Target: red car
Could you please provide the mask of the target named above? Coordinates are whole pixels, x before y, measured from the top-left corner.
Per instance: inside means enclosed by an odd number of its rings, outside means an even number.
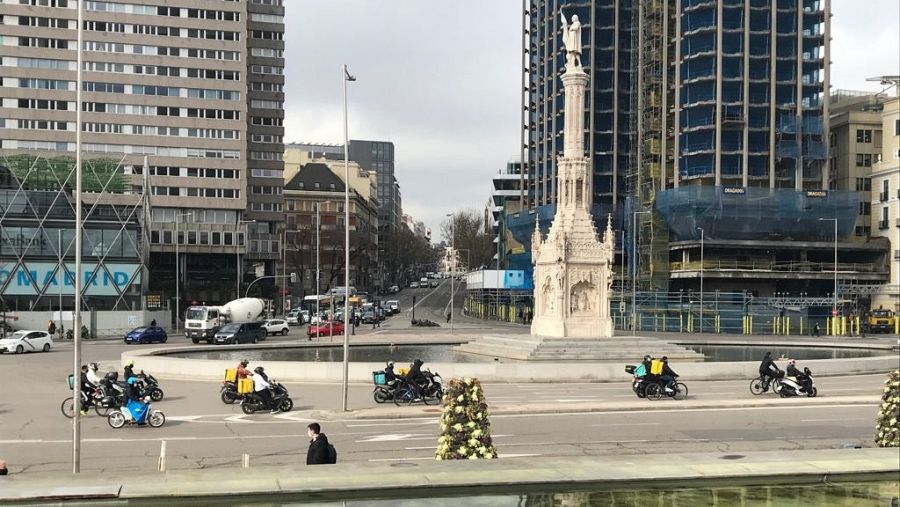
[[[344,332],[344,324],[340,321],[330,322],[332,321],[328,321],[315,325],[310,325],[307,330],[308,337],[317,337],[334,335],[335,336],[342,335]]]

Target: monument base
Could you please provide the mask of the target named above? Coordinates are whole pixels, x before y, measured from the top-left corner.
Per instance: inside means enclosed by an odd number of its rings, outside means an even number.
[[[551,318],[538,316],[533,320],[531,327],[531,334],[537,336],[597,340],[595,339],[612,338],[614,331],[612,318],[600,318],[589,316],[582,317],[572,316],[564,319]]]
[[[486,356],[497,357],[526,361],[542,361],[567,360],[623,362],[627,364],[636,364],[646,353],[657,357],[668,356],[670,360],[677,360],[683,362],[696,362],[705,360],[703,355],[680,345],[657,338],[641,336],[619,336],[586,338],[542,336],[527,334],[511,334],[509,335],[485,335],[470,342],[454,347],[458,351]]]

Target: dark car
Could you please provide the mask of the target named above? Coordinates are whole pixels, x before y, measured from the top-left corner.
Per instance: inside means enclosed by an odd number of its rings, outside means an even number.
[[[161,343],[166,343],[167,339],[167,333],[161,327],[155,326],[148,326],[136,328],[125,335],[124,340],[126,344],[134,343],[143,344],[156,342]]]
[[[375,313],[373,309],[368,309],[363,312],[362,317],[362,322],[365,324],[371,324],[375,322],[377,318]]]
[[[265,329],[260,322],[249,322],[247,323],[230,323],[223,326],[216,332],[213,343],[221,344],[256,343],[266,338],[267,334]]]

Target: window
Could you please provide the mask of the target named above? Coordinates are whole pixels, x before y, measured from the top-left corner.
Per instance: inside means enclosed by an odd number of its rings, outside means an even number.
[[[871,215],[871,203],[867,202],[860,202],[859,205],[859,215],[866,216]]]
[[[872,129],[856,129],[856,141],[859,143],[872,143]]]
[[[889,183],[888,179],[886,179],[882,181],[883,185],[882,186],[882,197],[881,201],[886,201],[889,197]]]
[[[896,136],[900,136],[900,119],[896,119],[894,125],[894,135]]]
[[[856,191],[864,191],[866,192],[871,191],[871,178],[856,178]]]
[[[859,167],[872,167],[872,154],[857,154],[856,165]]]

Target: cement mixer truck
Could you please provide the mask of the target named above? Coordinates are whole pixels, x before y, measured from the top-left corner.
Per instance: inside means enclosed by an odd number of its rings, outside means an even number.
[[[240,298],[229,302],[221,306],[189,306],[185,315],[185,336],[195,344],[202,341],[212,344],[216,333],[220,327],[228,323],[238,323],[261,322],[265,320],[266,303],[262,299],[254,298]]]

